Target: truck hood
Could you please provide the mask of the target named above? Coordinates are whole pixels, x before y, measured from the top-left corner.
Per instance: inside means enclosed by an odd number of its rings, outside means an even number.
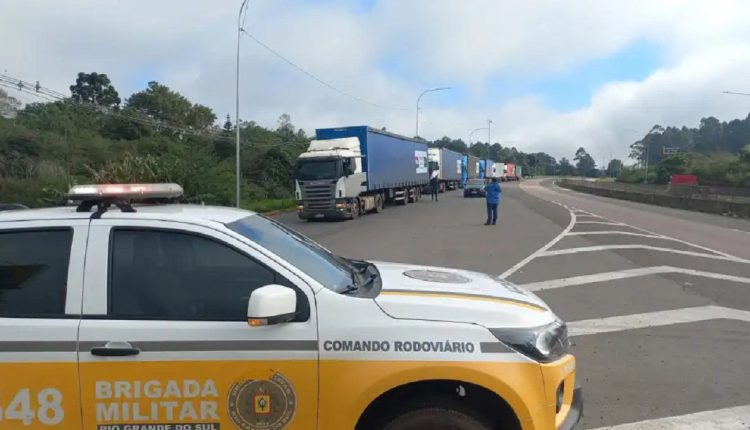
[[[442,321],[478,324],[487,327],[531,327],[540,326],[554,321],[556,317],[545,303],[534,294],[509,282],[482,273],[446,268],[377,262],[373,262],[379,271],[382,279],[382,288],[375,301],[387,315],[397,319],[408,319]]]

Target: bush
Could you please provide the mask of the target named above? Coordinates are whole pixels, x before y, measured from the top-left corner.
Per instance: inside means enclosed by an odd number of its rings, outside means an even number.
[[[56,177],[49,177],[25,179],[7,178],[0,178],[0,202],[5,203],[19,203],[31,207],[44,207],[60,205],[63,201],[63,194],[68,190],[70,185],[66,176],[60,176]]]
[[[263,213],[263,212],[267,212],[283,210],[295,208],[297,203],[295,199],[265,199],[263,200],[252,201],[247,204],[243,206],[250,210]]]

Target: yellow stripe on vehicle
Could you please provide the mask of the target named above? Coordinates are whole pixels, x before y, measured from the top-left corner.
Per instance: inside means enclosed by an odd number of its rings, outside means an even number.
[[[531,303],[517,300],[502,298],[487,296],[470,295],[457,293],[441,292],[397,291],[383,291],[379,294],[382,296],[403,296],[452,299],[468,300],[488,302],[521,307],[536,311],[546,311],[547,309],[541,306]]]

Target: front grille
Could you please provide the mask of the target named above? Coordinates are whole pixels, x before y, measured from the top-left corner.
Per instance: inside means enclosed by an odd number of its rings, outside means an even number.
[[[322,211],[331,210],[334,208],[335,198],[335,182],[333,183],[307,183],[301,185],[302,198],[306,209],[313,211]]]

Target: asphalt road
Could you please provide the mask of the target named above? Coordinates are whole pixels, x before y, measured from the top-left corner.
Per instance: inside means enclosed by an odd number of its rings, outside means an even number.
[[[458,191],[446,193],[437,204],[426,200],[403,207],[389,207],[382,213],[347,222],[309,223],[298,220],[294,214],[280,216],[281,220],[342,255],[373,260],[407,262],[478,270],[503,277],[534,290],[569,324],[585,399],[585,415],[581,428],[612,426],[617,430],[674,428],[680,422],[693,428],[750,429],[750,253],[750,221],[650,206],[583,194],[557,188],[548,180],[504,185],[498,226],[484,226],[484,200],[463,199]]]

